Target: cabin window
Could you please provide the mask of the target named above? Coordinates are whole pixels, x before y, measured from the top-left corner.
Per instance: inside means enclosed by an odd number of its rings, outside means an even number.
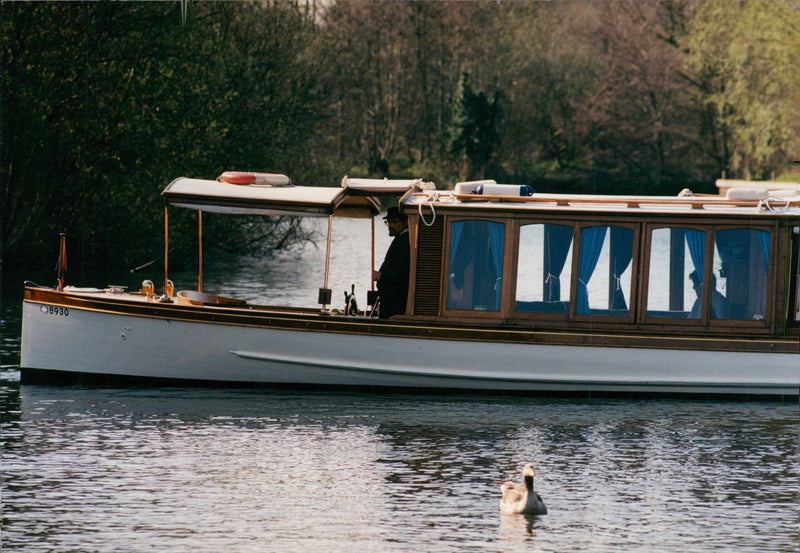
[[[516,311],[524,312],[568,313],[569,307],[572,267],[573,235],[573,227],[559,224],[527,224],[520,227],[519,238],[518,268],[516,288]]]
[[[733,229],[717,231],[715,235],[714,267],[718,274],[715,288],[712,292],[712,312],[714,304],[714,299],[725,304],[725,313],[715,317],[742,320],[764,320],[766,316],[767,295],[770,251],[770,232],[747,228],[735,228]]]
[[[501,298],[503,267],[503,257],[505,233],[505,225],[497,222],[474,220],[454,221],[450,229],[448,289],[447,309],[499,311]]]
[[[633,229],[615,226],[590,226],[581,228],[577,278],[576,315],[628,315],[629,309],[625,294],[626,289],[630,296],[631,284],[631,262],[633,250]]]
[[[689,228],[672,227],[655,229],[651,235],[647,303],[647,317],[666,317],[699,319],[701,314],[702,295],[698,296],[697,291],[701,288],[694,285],[695,279],[702,283],[705,259],[706,232]]]

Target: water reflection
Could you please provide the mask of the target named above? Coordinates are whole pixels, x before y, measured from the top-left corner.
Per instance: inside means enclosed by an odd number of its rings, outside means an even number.
[[[534,515],[500,515],[500,522],[498,535],[500,541],[505,541],[515,543],[530,541],[535,543],[536,532],[535,527],[538,521],[541,517]]]
[[[4,305],[0,381],[0,445],[2,449],[3,551],[142,551],[147,550],[240,551],[597,551],[797,551],[800,540],[800,415],[798,404],[679,401],[598,401],[469,396],[366,395],[353,393],[299,393],[252,390],[118,389],[19,385],[19,305]],[[206,289],[256,302],[314,306],[324,267],[324,251],[309,246],[310,262],[292,254],[272,260],[249,260],[238,270],[206,273]],[[536,487],[550,510],[547,516],[499,515],[499,480],[517,480],[526,461],[537,467]],[[365,255],[335,259],[330,287],[368,289],[369,248]],[[360,252],[369,236],[355,229],[351,247]],[[295,293],[296,288],[310,289],[310,296]],[[377,245],[376,258],[381,259],[385,246]]]
[[[21,405],[19,383],[20,335],[21,305],[18,300],[3,297],[2,306],[0,313],[0,424],[4,424],[13,420],[17,420],[21,413]]]
[[[3,420],[4,550],[31,550],[30,543],[48,544],[40,550],[115,550],[175,549],[256,551],[260,550],[399,551],[514,550],[532,545],[550,551],[578,550],[721,551],[730,549],[792,551],[797,544],[800,494],[797,405],[681,402],[572,401],[470,396],[412,396],[217,390],[63,388],[21,386],[19,413]],[[525,461],[536,464],[536,485],[551,512],[545,516],[499,515],[499,480],[516,479]]]

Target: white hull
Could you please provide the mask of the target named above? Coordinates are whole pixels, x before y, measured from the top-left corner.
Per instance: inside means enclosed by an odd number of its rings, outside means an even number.
[[[70,308],[65,316],[38,302],[24,302],[21,365],[25,368],[92,374],[218,382],[334,386],[356,386],[540,392],[698,394],[797,396],[800,390],[800,360],[795,354],[704,351],[693,350],[551,345],[433,339],[319,331],[279,329],[212,322],[179,320]]]

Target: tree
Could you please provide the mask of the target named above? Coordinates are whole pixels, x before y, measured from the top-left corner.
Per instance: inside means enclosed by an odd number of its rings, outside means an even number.
[[[329,133],[340,157],[360,169],[378,175],[386,175],[391,163],[405,156],[408,162],[429,160],[439,167],[447,166],[452,99],[459,75],[466,69],[478,85],[489,89],[497,88],[498,61],[504,57],[498,51],[502,48],[500,40],[480,40],[486,36],[498,36],[500,31],[495,25],[506,8],[494,2],[374,2],[363,0],[332,1],[323,11],[320,28],[323,54],[329,62],[325,77],[333,93]]]
[[[402,100],[410,80],[409,41],[406,36],[407,27],[399,23],[407,19],[408,7],[402,3],[381,4],[372,2],[335,2],[324,12],[322,30],[325,51],[321,53],[331,61],[327,72],[328,86],[335,91],[332,106],[332,134],[338,135],[339,156],[366,159],[369,173],[387,175],[389,161],[397,152],[403,139],[402,126]]]
[[[699,149],[697,140],[700,116],[682,73],[684,55],[676,43],[683,36],[686,17],[685,4],[673,2],[644,3],[610,2],[598,6],[600,17],[594,31],[602,60],[598,88],[591,105],[597,128],[598,164],[606,170],[629,179],[628,190],[634,186],[644,192],[676,192],[701,176],[701,160],[692,153]]]
[[[789,3],[758,0],[734,3],[723,0],[710,0],[697,5],[688,26],[688,32],[682,44],[688,52],[686,67],[695,89],[698,101],[706,107],[704,132],[709,150],[716,161],[718,171],[750,178],[769,178],[772,172],[784,170],[792,142],[796,141],[800,116],[800,81],[797,77],[797,69],[800,65],[800,15]]]
[[[506,42],[507,59],[502,64],[503,75],[502,86],[507,92],[509,106],[504,122],[505,134],[504,153],[511,159],[522,161],[553,160],[561,170],[591,155],[591,149],[587,152],[586,137],[592,133],[591,111],[585,109],[599,88],[597,51],[589,39],[591,35],[587,30],[597,15],[594,8],[584,4],[562,3],[520,3],[504,17],[500,40]]]
[[[319,183],[318,161],[304,154],[313,148],[323,90],[317,82],[311,48],[316,38],[313,19],[288,3],[200,3],[193,5],[183,27],[177,3],[2,3],[2,181],[3,185],[2,254],[6,266],[40,266],[55,247],[59,230],[69,233],[75,283],[82,272],[113,276],[161,256],[163,235],[158,228],[164,212],[160,192],[173,177],[184,175],[215,177],[225,169],[256,169],[287,173],[300,182]],[[269,237],[261,249],[284,246],[301,237],[295,224],[264,220],[234,224],[210,217],[208,229],[224,247],[249,246],[252,235]],[[174,260],[194,256],[194,249],[176,239]],[[193,216],[177,214],[173,224],[194,227]]]
[[[493,160],[501,137],[498,128],[502,112],[500,103],[501,93],[496,90],[491,101],[484,92],[475,93],[469,83],[469,75],[463,72],[454,99],[450,151],[462,164],[462,179],[467,180],[484,179],[487,167]]]

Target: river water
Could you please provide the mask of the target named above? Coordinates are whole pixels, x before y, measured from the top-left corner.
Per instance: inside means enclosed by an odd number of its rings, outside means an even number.
[[[19,384],[19,304],[3,303],[0,381],[0,424],[2,515],[0,551],[171,551],[214,552],[492,551],[800,552],[800,409],[797,403],[646,400],[557,399],[467,395],[407,395],[256,390],[29,386]],[[324,240],[323,245],[265,260],[249,259],[234,271],[212,267],[204,277],[204,289],[261,302],[313,305],[324,277]],[[337,220],[330,283],[335,299],[354,283],[359,299],[369,286],[369,228]],[[537,468],[536,487],[550,510],[545,516],[500,515],[498,480],[521,480],[521,468],[528,461]],[[193,275],[174,275],[178,289],[192,283]],[[381,257],[389,238],[379,237],[376,257]],[[297,294],[298,286],[314,290]]]

